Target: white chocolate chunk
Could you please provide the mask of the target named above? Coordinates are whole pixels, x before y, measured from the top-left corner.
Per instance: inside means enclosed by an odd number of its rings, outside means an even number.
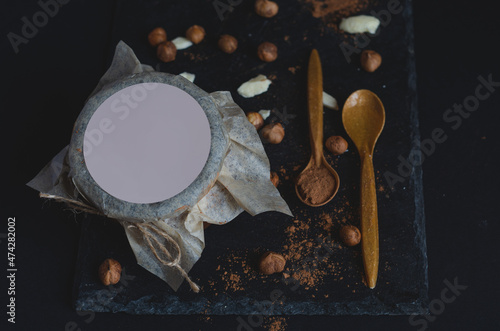
[[[339,109],[338,103],[336,99],[330,95],[323,91],[323,105],[327,108],[337,110]]]
[[[185,78],[191,82],[194,82],[195,78],[195,74],[190,73],[186,72],[184,72],[180,74],[179,75]]]
[[[183,37],[178,37],[174,39],[173,38],[172,43],[176,46],[177,50],[182,50],[187,48],[193,45],[193,43],[189,40]]]
[[[376,31],[380,24],[380,20],[373,16],[363,15],[358,16],[352,16],[348,18],[344,18],[339,26],[341,30],[343,30],[348,33],[361,33],[368,32],[374,35]]]
[[[271,111],[269,110],[261,110],[260,109],[259,113],[262,117],[264,121],[265,120],[270,116]]]
[[[249,98],[263,93],[267,91],[271,82],[265,75],[258,75],[257,77],[253,78],[246,82],[241,85],[237,90],[240,95],[246,98]]]

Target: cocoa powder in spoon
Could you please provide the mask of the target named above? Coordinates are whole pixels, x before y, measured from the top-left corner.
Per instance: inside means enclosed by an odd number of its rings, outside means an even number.
[[[317,205],[326,201],[334,194],[336,187],[336,180],[326,167],[313,167],[300,174],[297,180],[297,188],[303,200],[313,205]]]

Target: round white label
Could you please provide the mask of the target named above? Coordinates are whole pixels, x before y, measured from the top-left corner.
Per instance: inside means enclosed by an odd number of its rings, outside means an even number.
[[[211,145],[211,136],[209,122],[203,110],[196,100],[187,93],[177,87],[160,83],[143,83],[130,86],[117,92],[103,102],[95,112],[88,123],[84,137],[84,156],[87,167],[91,176],[102,189],[116,198],[133,203],[152,203],[169,199],[187,188],[201,172],[208,158]]]

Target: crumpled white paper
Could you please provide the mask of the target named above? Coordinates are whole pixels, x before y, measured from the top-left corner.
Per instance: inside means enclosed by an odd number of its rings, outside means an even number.
[[[270,180],[270,165],[257,132],[247,119],[241,108],[233,101],[229,92],[214,92],[209,95],[217,106],[230,139],[230,146],[218,178],[214,185],[207,194],[186,212],[179,216],[161,221],[143,220],[168,234],[179,245],[181,257],[180,265],[187,273],[200,257],[205,245],[203,222],[220,225],[228,223],[245,210],[252,215],[270,211],[276,211],[292,216],[290,209]],[[27,185],[39,191],[42,197],[67,201],[72,207],[84,206],[91,210],[94,208],[80,195],[71,178],[71,171],[67,162],[67,146]],[[179,271],[160,262],[148,245],[143,234],[135,227],[125,220],[117,220],[124,226],[127,237],[138,262],[141,266],[165,281],[176,291],[185,279]],[[149,66],[141,64],[130,47],[121,41],[117,46],[113,63],[98,84],[92,95],[98,92],[106,85],[129,75],[154,70]],[[169,242],[157,237],[169,251],[174,249]],[[99,213],[106,215],[106,211],[99,211]]]

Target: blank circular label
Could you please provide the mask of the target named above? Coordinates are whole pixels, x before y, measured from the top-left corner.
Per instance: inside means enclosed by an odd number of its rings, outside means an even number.
[[[135,203],[152,203],[169,199],[187,188],[201,172],[208,158],[211,147],[211,136],[209,123],[204,111],[195,99],[179,88],[161,83],[144,83],[130,86],[115,93],[101,104],[90,119],[84,135],[84,158],[90,174],[99,186],[110,195],[125,201]]]

